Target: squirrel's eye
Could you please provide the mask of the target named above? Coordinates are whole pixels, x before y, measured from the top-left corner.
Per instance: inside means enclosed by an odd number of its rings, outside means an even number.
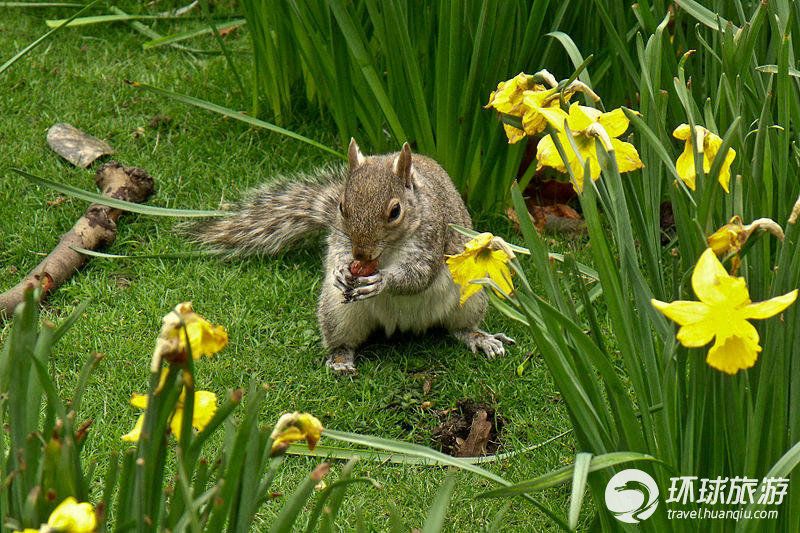
[[[344,217],[345,215],[343,204],[342,202],[339,202],[338,206],[340,214]]]
[[[401,208],[400,204],[395,204],[391,209],[389,215],[389,222],[391,222],[396,221],[399,217],[401,213]]]

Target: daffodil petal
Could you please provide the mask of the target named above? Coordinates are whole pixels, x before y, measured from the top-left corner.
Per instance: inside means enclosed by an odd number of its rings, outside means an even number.
[[[180,440],[181,436],[183,416],[184,410],[182,406],[180,406],[175,408],[175,409],[169,423],[171,431],[176,440]]]
[[[210,356],[220,351],[227,345],[228,341],[227,333],[223,327],[213,325],[198,315],[185,325],[190,344],[192,353],[192,357],[196,360],[203,356]]]
[[[748,290],[744,278],[736,278],[729,275],[711,248],[707,248],[703,253],[695,266],[692,276],[692,287],[699,300],[711,305],[723,303],[732,307],[749,304],[750,302]]]
[[[138,442],[143,428],[144,421],[145,415],[143,414],[138,417],[133,429],[129,432],[121,437],[123,441],[130,442]]]
[[[486,273],[480,265],[476,264],[474,256],[463,253],[458,255],[449,257],[447,261],[448,268],[455,283],[459,286],[460,292],[460,304],[462,305],[472,296],[481,291],[481,286],[471,283],[472,280],[485,277]]]
[[[467,281],[465,285],[459,284],[460,290],[460,296],[459,303],[463,306],[466,301],[477,293],[481,292],[482,288],[481,284],[472,283],[472,281]],[[474,279],[480,279],[479,277]]]
[[[735,150],[731,148],[727,153],[724,162],[723,162],[718,176],[718,180],[723,189],[727,193],[729,193],[730,173],[730,167],[732,163],[735,158],[736,154]]]
[[[308,413],[301,413],[298,418],[298,424],[301,430],[305,435],[306,442],[310,450],[313,450],[320,439],[323,429],[321,422],[314,416]]]
[[[143,394],[135,393],[131,395],[130,402],[131,405],[140,409],[146,409],[148,404],[148,396]]]
[[[465,244],[464,248],[466,252],[470,252],[481,251],[485,249],[489,246],[494,235],[488,232],[483,232],[474,237],[469,241]]]
[[[506,263],[509,257],[502,251],[492,251],[493,259],[486,264],[487,276],[495,282],[504,294],[500,294],[500,296],[505,296],[513,293],[513,285],[511,279],[511,273],[509,268]],[[498,254],[496,258],[494,254]]]
[[[704,128],[699,127],[697,128],[703,132],[703,144],[704,152],[708,157],[710,161],[713,161],[717,154],[723,142],[721,138],[716,134]]]
[[[323,431],[323,427],[320,421],[312,415],[308,413],[293,412],[282,415],[276,424],[271,434],[272,444],[271,451],[273,455],[278,452],[289,443],[301,440],[305,440],[309,448],[313,450],[321,437]]]
[[[551,122],[555,128],[561,130],[567,115],[558,106],[558,99],[552,100],[553,90],[524,91],[521,108],[525,111],[522,115],[522,124],[526,134],[532,136],[538,134],[546,129],[548,122]],[[549,99],[553,101],[546,101]]]
[[[587,135],[577,135],[573,139],[578,150],[577,155],[566,137],[563,144],[568,155],[570,165],[576,178],[582,184],[585,179],[585,170],[583,165],[588,161],[591,180],[595,181],[599,178],[601,171],[598,159],[595,138]]]
[[[729,222],[707,237],[707,242],[710,248],[712,248],[717,256],[721,257],[731,252],[737,253],[746,239],[746,233],[739,217],[735,217]]]
[[[95,511],[90,503],[86,502],[78,503],[74,497],[68,497],[58,505],[50,515],[47,524],[53,530],[71,533],[93,533],[97,526]]]
[[[632,144],[613,138],[612,137],[611,142],[615,155],[619,172],[622,173],[633,171],[642,168],[643,164],[636,149]]]
[[[678,158],[676,162],[676,171],[678,175],[690,190],[695,190],[696,172],[694,161],[694,157],[691,142],[687,140],[685,144],[684,150]]]
[[[556,148],[553,140],[549,134],[540,140],[537,146],[537,158],[539,165],[549,167],[562,172],[566,172],[566,168],[561,157]]]
[[[799,291],[796,289],[789,293],[760,302],[748,304],[743,310],[745,318],[754,319],[765,319],[776,315],[780,313],[793,303],[795,302]]]
[[[542,116],[551,126],[557,130],[562,131],[564,130],[564,125],[568,118],[568,114],[558,107],[542,107],[537,109],[538,114]]]
[[[483,107],[488,108],[494,107],[499,112],[510,114],[519,115],[518,111],[522,105],[523,94],[527,89],[533,77],[522,72],[513,78],[499,83],[498,82],[497,89],[490,94],[489,102]]]
[[[691,130],[689,125],[684,123],[675,128],[672,134],[676,139],[682,140],[686,140],[690,139],[690,132]]]
[[[713,321],[702,320],[695,323],[691,323],[681,327],[676,336],[677,339],[683,346],[691,348],[700,347],[709,343],[714,337],[716,333]]]
[[[724,337],[730,335],[736,335],[740,337],[749,339],[753,344],[758,344],[760,340],[759,334],[755,326],[746,320],[744,320],[740,315],[737,319],[730,321],[726,320],[726,324],[728,325],[728,329],[726,332],[723,328],[719,328],[722,333],[720,336]]]
[[[577,103],[573,103],[569,109],[569,113],[567,122],[570,129],[574,133],[587,129],[592,123],[596,121],[600,114],[598,110],[584,106],[582,106]]]
[[[732,375],[737,373],[738,371],[752,367],[755,363],[761,350],[760,346],[749,338],[736,335],[733,335],[722,338],[718,337],[714,345],[709,351],[705,361],[713,368]]]
[[[217,396],[212,392],[203,390],[195,392],[192,422],[193,427],[199,431],[203,430],[213,418],[217,410]]]
[[[603,113],[599,116],[598,121],[604,128],[610,137],[615,138],[620,136],[628,129],[629,121],[621,108],[618,108],[606,113]]]
[[[526,135],[525,131],[516,128],[512,126],[507,124],[502,124],[507,137],[509,144],[514,144],[523,139]]]
[[[681,300],[668,303],[653,299],[651,302],[654,307],[671,320],[682,326],[694,324],[705,320],[711,311],[711,309],[706,303],[691,301],[683,301]]]

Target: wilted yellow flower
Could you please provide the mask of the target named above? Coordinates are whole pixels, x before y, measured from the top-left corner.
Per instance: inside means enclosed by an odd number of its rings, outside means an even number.
[[[576,181],[576,191],[581,192],[583,188],[584,172],[581,160],[589,162],[591,180],[598,180],[600,173],[600,168],[595,140],[599,138],[606,148],[615,158],[620,173],[629,172],[643,167],[636,148],[632,144],[617,139],[628,129],[629,121],[621,108],[605,113],[593,108],[587,107],[575,103],[570,106],[568,114],[559,108],[543,108],[539,111],[558,132],[558,138],[565,151],[569,164]],[[537,149],[538,169],[547,166],[562,172],[567,172],[566,166],[558,152],[551,136],[546,136],[540,140]],[[579,153],[573,149],[564,126],[565,119]]]
[[[716,255],[721,257],[730,253],[737,253],[746,240],[744,229],[741,219],[738,215],[732,218],[729,222],[721,227],[707,238],[708,245],[713,250]]]
[[[484,108],[493,108],[499,112],[513,116],[524,117],[526,109],[523,103],[523,96],[530,89],[536,91],[540,91],[545,88],[541,85],[534,83],[534,76],[529,75],[522,72],[513,78],[499,83],[496,90],[490,94],[489,101]],[[525,137],[526,132],[507,124],[503,124],[504,129],[510,144],[513,144]]]
[[[276,424],[271,434],[272,442],[272,446],[271,451],[272,455],[283,452],[290,443],[298,441],[305,440],[310,450],[314,449],[321,436],[323,429],[321,422],[311,414],[307,413],[294,412],[282,415]]]
[[[508,114],[517,115],[518,108],[522,105],[523,93],[534,86],[534,76],[521,72],[513,78],[505,81],[498,82],[497,89],[490,94],[489,101],[484,107],[486,109],[493,108],[500,112]]]
[[[768,218],[755,219],[751,224],[743,225],[741,218],[737,215],[707,238],[707,242],[716,255],[720,257],[730,254],[738,254],[751,235],[758,230],[765,230],[782,240],[784,239],[784,234],[782,228],[774,221]]]
[[[178,362],[184,360],[187,354],[187,348],[186,337],[188,337],[192,357],[196,360],[203,356],[210,356],[220,351],[227,345],[228,339],[227,333],[222,326],[213,325],[193,311],[191,302],[184,302],[179,304],[169,313],[163,317],[161,331],[159,335],[151,364],[151,372],[157,372],[162,359]],[[185,325],[185,333],[181,324]]]
[[[194,392],[194,403],[192,417],[192,426],[200,432],[206,427],[213,417],[217,409],[217,397],[213,392],[200,390]],[[185,389],[182,390],[170,420],[171,431],[176,439],[180,439],[185,399]],[[127,434],[122,436],[122,440],[130,442],[137,442],[140,437],[144,422],[145,414],[141,414],[138,419],[133,429]],[[131,405],[145,411],[149,402],[147,395],[133,393],[130,400]],[[161,377],[162,385],[166,375],[166,370],[163,370]]]
[[[95,513],[91,504],[86,502],[80,503],[73,497],[68,497],[60,503],[50,515],[47,524],[53,530],[66,533],[91,533],[95,531],[97,524]]]
[[[674,130],[673,135],[677,139],[685,141],[685,147],[683,152],[676,161],[676,170],[678,175],[690,190],[695,190],[696,172],[692,142],[691,130],[689,124],[682,124]],[[704,173],[708,173],[711,169],[712,164],[723,142],[720,137],[701,126],[694,126],[698,144],[698,153],[702,154],[703,166]],[[725,192],[729,192],[730,172],[730,166],[736,155],[736,150],[729,148],[719,172],[718,180]]]
[[[532,136],[542,132],[546,129],[548,122],[547,116],[541,111],[544,109],[549,109],[553,112],[561,111],[558,92],[555,88],[549,89],[544,89],[543,87],[539,90],[533,90],[525,91],[523,101],[524,113],[522,117],[522,121],[525,134]],[[568,101],[574,93],[574,90],[565,90],[564,95],[565,101]],[[566,118],[566,112],[562,115]]]
[[[786,294],[758,303],[752,303],[744,278],[731,276],[724,268],[712,249],[708,248],[701,256],[694,269],[691,282],[694,292],[700,301],[678,301],[667,303],[652,299],[654,307],[681,326],[677,334],[677,339],[683,346],[691,348],[702,347],[715,338],[715,343],[709,351],[705,361],[713,368],[731,374],[753,366],[761,349],[758,332],[748,320],[769,318],[781,312],[795,301],[798,293],[796,289]]]
[[[483,285],[472,283],[472,281],[488,277],[494,281],[505,294],[510,294],[513,290],[510,270],[507,263],[514,256],[503,239],[494,236],[490,233],[481,233],[465,244],[464,252],[456,255],[448,256],[447,264],[454,282],[460,286],[460,304],[462,305],[473,295],[481,291]]]

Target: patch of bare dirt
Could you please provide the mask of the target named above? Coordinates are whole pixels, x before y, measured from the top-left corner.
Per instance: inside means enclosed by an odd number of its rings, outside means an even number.
[[[467,399],[459,401],[455,408],[445,410],[437,412],[441,422],[433,431],[432,438],[436,446],[444,453],[457,457],[474,457],[493,454],[497,451],[501,444],[500,436],[505,421],[498,415],[492,406]]]

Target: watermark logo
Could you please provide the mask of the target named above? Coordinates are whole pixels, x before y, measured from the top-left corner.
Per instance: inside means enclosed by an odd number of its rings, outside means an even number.
[[[655,511],[658,505],[659,490],[654,479],[644,471],[636,469],[626,469],[614,475],[609,481],[605,490],[605,503],[610,512],[619,520],[626,523],[636,524],[650,517]]]

